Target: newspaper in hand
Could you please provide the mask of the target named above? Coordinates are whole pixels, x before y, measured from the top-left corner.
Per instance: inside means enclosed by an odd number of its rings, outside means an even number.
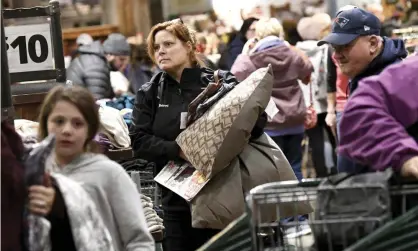
[[[164,186],[177,194],[186,200],[190,202],[209,181],[202,173],[194,168],[190,163],[178,162],[170,161],[158,174],[154,179],[158,183]]]

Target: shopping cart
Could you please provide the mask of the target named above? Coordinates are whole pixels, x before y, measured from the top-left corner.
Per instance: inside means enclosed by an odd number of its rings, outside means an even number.
[[[140,191],[142,195],[149,197],[152,201],[154,207],[153,208],[161,218],[162,217],[161,200],[162,193],[157,184],[153,179],[154,175],[154,171],[140,171],[134,170],[132,171],[127,171],[131,178],[133,180],[137,187],[138,191]]]
[[[247,201],[249,209],[251,234],[253,250],[310,251],[335,251],[344,250],[358,241],[365,238],[383,226],[397,216],[403,214],[413,207],[410,203],[418,198],[418,184],[389,186],[380,184],[355,185],[348,187],[341,188],[333,186],[322,186],[324,180],[316,179],[308,179],[301,182],[295,181],[278,182],[265,184],[252,189],[247,197]],[[359,195],[363,194],[375,199],[372,204],[366,204],[370,209],[368,213],[364,215],[362,210],[350,211],[353,204],[349,197],[346,205],[339,208],[343,215],[330,211],[324,213],[324,206],[333,194],[346,196],[350,194]],[[292,220],[282,219],[279,205],[286,203],[290,206],[294,206],[296,211],[297,202],[310,202],[315,211],[309,215],[307,221],[300,221],[299,217],[295,215]],[[262,210],[265,206],[275,207],[278,221],[273,222],[263,222]],[[413,224],[418,225],[418,214],[416,220]],[[370,246],[371,241],[362,241]],[[418,250],[417,246],[408,250]],[[294,231],[302,229],[310,231]],[[367,249],[351,249],[355,250],[369,250]],[[380,240],[374,236],[373,240]],[[385,234],[389,234],[387,228]]]
[[[134,158],[129,159],[118,162],[122,165],[136,185],[139,191],[144,195],[151,198],[156,209],[160,213],[157,209],[161,207],[161,199],[162,195],[161,190],[157,184],[154,180],[155,172],[155,163],[150,162],[140,159]]]
[[[161,202],[161,192],[157,184],[154,180],[154,172],[152,171],[127,171],[131,178],[135,183],[136,184],[139,191],[144,195],[151,198],[153,201],[154,205],[159,207]]]
[[[343,251],[365,251],[363,250],[371,251],[407,251],[418,250],[418,205],[412,209],[407,211],[406,213],[392,221],[391,221],[371,234],[357,242]]]

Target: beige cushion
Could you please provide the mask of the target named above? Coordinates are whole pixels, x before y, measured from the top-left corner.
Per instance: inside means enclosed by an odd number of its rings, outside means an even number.
[[[102,133],[106,135],[114,147],[118,148],[129,148],[131,144],[128,127],[122,116],[118,110],[114,108],[106,106],[101,106],[99,109],[99,114],[102,127]]]
[[[191,202],[192,223],[192,227],[199,228],[222,229],[245,212],[245,199],[243,191],[243,185],[241,177],[241,172],[239,158],[235,158],[228,167],[223,170],[206,184]]]
[[[209,109],[204,115],[187,128],[177,137],[176,141],[189,161],[196,169],[201,171],[207,178],[211,178],[226,167],[244,148],[250,138],[251,132],[259,116],[265,109],[269,101],[271,95],[273,80],[271,65],[265,68],[261,68],[254,72]]]
[[[232,161],[230,165],[208,182],[204,188],[199,193],[191,202],[192,220],[192,226],[195,228],[203,228],[222,229],[245,212],[245,196],[252,189],[260,185],[268,183],[294,180],[298,180],[284,154],[273,140],[264,133],[262,136],[257,139],[251,141],[237,157]],[[259,207],[262,216],[261,219],[263,223],[275,221],[279,219],[291,216],[307,214],[314,211],[308,201],[296,201],[285,203],[265,203]]]

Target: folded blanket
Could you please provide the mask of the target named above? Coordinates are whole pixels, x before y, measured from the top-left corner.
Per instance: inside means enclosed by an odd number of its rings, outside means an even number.
[[[149,197],[143,194],[140,194],[141,201],[150,202],[152,202],[152,199]]]
[[[154,206],[152,202],[148,202],[142,201],[143,208],[154,208]]]
[[[150,233],[154,232],[161,231],[165,229],[164,226],[160,225],[156,225],[148,228],[149,232],[152,232]]]

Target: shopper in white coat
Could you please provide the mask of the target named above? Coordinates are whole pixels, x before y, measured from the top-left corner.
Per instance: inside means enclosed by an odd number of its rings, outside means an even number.
[[[335,150],[335,141],[334,136],[330,127],[326,125],[325,120],[327,113],[327,63],[329,46],[325,45],[318,47],[317,43],[323,36],[327,34],[331,24],[331,19],[329,15],[325,13],[318,13],[311,17],[302,18],[297,25],[297,31],[304,41],[296,43],[296,47],[302,50],[309,58],[314,68],[314,72],[312,73],[310,83],[307,85],[300,83],[304,96],[305,102],[308,107],[311,103],[317,114],[317,125],[310,129],[306,130],[309,140],[309,144],[312,150],[312,157],[316,172],[317,177],[323,177],[328,176],[330,167],[331,169],[336,165],[328,166],[325,159],[335,159],[334,151],[330,151],[324,152],[331,147],[324,147],[329,141]],[[326,131],[328,137],[324,136]]]

